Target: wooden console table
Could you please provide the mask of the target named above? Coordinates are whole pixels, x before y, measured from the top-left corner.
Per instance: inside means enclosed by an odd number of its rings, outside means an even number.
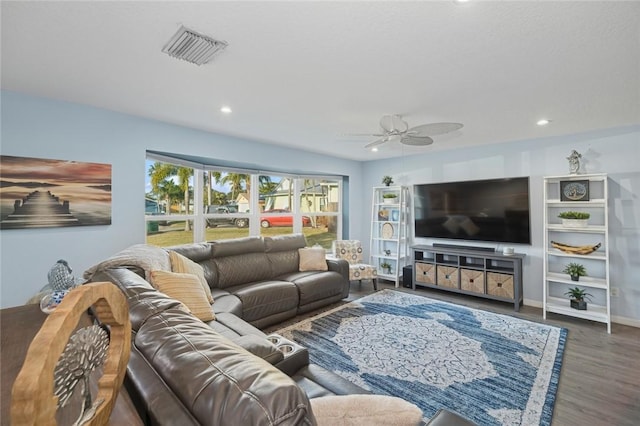
[[[9,308],[0,310],[0,349],[1,381],[0,385],[1,397],[0,424],[9,426],[10,422],[11,391],[15,380],[21,368],[30,344],[46,319],[46,315],[42,313],[37,304]],[[125,425],[142,426],[143,424],[125,388],[123,386],[118,393],[118,397],[110,418],[109,425]],[[87,326],[91,323],[87,314]],[[69,424],[73,422],[74,418]]]
[[[522,265],[525,255],[518,253],[506,255],[492,251],[483,251],[451,247],[440,247],[428,245],[417,245],[412,247],[413,281],[411,286],[414,290],[418,287],[426,287],[501,301],[513,303],[515,312],[519,310],[523,301]]]

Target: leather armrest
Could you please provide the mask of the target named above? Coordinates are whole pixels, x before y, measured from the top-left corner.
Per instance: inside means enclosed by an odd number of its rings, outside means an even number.
[[[340,273],[347,281],[349,277],[349,264],[346,260],[342,259],[333,258],[327,258],[326,260],[328,267],[328,271],[334,271]]]
[[[282,352],[273,344],[265,338],[253,335],[246,335],[233,339],[234,342],[251,353],[265,360],[271,364],[274,365],[283,360],[284,356]]]

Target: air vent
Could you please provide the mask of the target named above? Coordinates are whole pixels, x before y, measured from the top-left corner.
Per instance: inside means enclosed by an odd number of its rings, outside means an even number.
[[[227,47],[228,43],[224,41],[220,41],[201,34],[182,26],[163,48],[162,51],[175,58],[199,65],[205,64],[211,61],[215,54]]]

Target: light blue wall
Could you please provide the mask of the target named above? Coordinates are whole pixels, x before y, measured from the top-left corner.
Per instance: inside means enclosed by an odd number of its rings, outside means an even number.
[[[586,173],[609,173],[610,274],[612,286],[619,287],[621,296],[612,299],[612,315],[640,324],[640,287],[638,280],[640,273],[640,127],[636,126],[561,137],[531,140],[411,156],[390,160],[381,160],[364,163],[364,183],[367,194],[366,204],[370,203],[372,186],[381,185],[382,175],[391,175],[396,183],[409,186],[422,183],[522,176],[530,176],[530,189],[532,245],[513,245],[517,252],[527,253],[524,269],[524,298],[528,303],[541,306],[543,287],[543,185],[543,176],[569,174],[567,158],[573,148],[582,154]],[[414,244],[429,244],[434,240],[418,239]],[[480,244],[473,242],[467,244],[501,248],[496,244]],[[449,243],[464,245],[465,242],[450,240]],[[370,231],[365,229],[367,240]]]
[[[1,95],[2,109],[0,154],[8,155],[107,163],[112,164],[113,180],[112,222],[111,226],[0,231],[0,307],[20,305],[45,284],[48,268],[59,259],[67,259],[78,276],[89,266],[127,246],[145,241],[143,199],[145,150],[165,151],[253,164],[284,170],[315,172],[347,176],[349,181],[348,209],[350,237],[368,241],[371,187],[379,184],[383,175],[393,175],[397,184],[405,184],[515,176],[531,176],[532,230],[533,245],[516,247],[516,251],[527,253],[524,273],[525,299],[531,303],[542,303],[542,176],[568,173],[566,157],[573,148],[581,152],[588,172],[609,172],[611,271],[612,285],[620,288],[620,297],[611,299],[613,316],[640,320],[640,286],[635,283],[640,275],[640,165],[640,127],[622,128],[556,138],[540,139],[362,163],[209,133],[89,107],[39,98],[3,91]]]
[[[2,90],[1,154],[6,155],[105,163],[112,164],[112,225],[71,228],[50,228],[34,230],[0,230],[0,300],[0,307],[22,305],[47,282],[47,271],[59,259],[66,259],[72,267],[76,276],[93,264],[130,245],[145,242],[144,206],[145,150],[152,150],[215,158],[241,163],[250,163],[270,169],[314,172],[348,177],[350,189],[349,193],[350,233],[357,235],[363,233],[363,192],[352,189],[362,187],[362,163],[318,154],[259,143],[195,130],[90,107],[38,98]]]

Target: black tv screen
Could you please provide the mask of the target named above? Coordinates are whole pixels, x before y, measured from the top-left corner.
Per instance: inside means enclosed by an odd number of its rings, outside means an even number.
[[[513,178],[422,184],[414,185],[414,205],[415,237],[456,239],[478,241],[531,244],[529,193],[529,177],[524,177]]]

